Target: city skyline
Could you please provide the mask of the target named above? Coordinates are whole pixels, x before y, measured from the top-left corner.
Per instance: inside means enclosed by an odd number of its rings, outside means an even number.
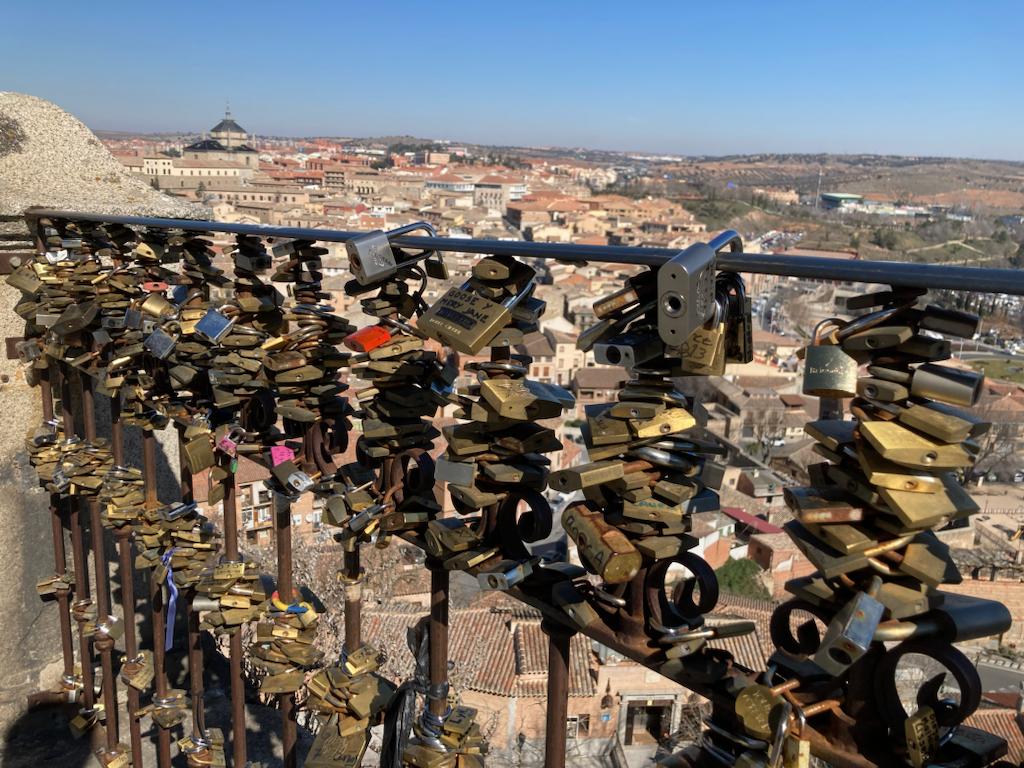
[[[11,7],[0,35],[0,64],[7,75],[0,86],[55,101],[95,130],[203,132],[229,101],[238,120],[255,134],[301,136],[407,135],[477,144],[535,147],[572,147],[648,154],[709,155],[772,153],[886,154],[1024,160],[1024,145],[1018,137],[1024,106],[1014,98],[1021,70],[1012,39],[1024,7],[992,2],[963,15],[960,6],[945,2],[886,5],[884,17],[866,10],[790,4],[784,14],[756,3],[735,3],[723,9],[655,3],[625,15],[617,5],[521,3],[501,14],[469,4],[449,4],[430,11],[402,2],[371,10],[312,2],[284,13],[277,6],[256,2],[240,10],[196,6],[175,16],[158,7],[112,2],[101,12],[59,1],[52,8],[68,31],[59,45],[44,45],[17,30],[39,25],[38,11],[27,3]]]

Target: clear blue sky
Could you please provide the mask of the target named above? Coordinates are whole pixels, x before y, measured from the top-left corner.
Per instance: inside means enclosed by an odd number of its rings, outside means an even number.
[[[28,92],[57,102],[96,129],[205,131],[217,121],[228,98],[237,120],[251,133],[353,136],[403,134],[486,143],[568,146],[696,154],[817,151],[952,155],[1024,160],[1024,2],[866,1],[638,2],[338,2],[51,2],[7,0],[0,16],[0,89]]]

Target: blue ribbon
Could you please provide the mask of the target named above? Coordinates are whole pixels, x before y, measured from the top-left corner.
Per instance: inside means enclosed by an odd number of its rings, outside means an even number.
[[[172,548],[161,557],[161,562],[167,569],[167,575],[166,579],[169,593],[169,597],[165,622],[165,651],[170,651],[173,645],[173,640],[176,611],[176,607],[179,591],[173,579],[173,571],[171,567],[171,558],[176,548]]]

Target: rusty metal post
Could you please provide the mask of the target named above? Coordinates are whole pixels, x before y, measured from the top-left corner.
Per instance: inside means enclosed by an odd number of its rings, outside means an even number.
[[[87,552],[85,547],[82,523],[79,515],[80,499],[69,498],[69,525],[71,536],[73,567],[75,578],[75,601],[72,608],[78,628],[82,686],[82,713],[91,714],[95,708],[92,649],[90,638],[85,634],[86,610],[91,601]],[[61,376],[61,404],[63,425],[66,439],[76,435],[74,420],[71,408],[71,390],[68,368],[62,365]]]
[[[94,495],[88,499],[89,520],[96,586],[97,626],[111,618],[111,604],[108,565],[106,556],[104,530],[101,518],[99,501]],[[101,686],[106,724],[106,753],[115,754],[119,739],[118,711],[112,654],[115,642],[108,636],[98,636],[93,643],[100,656],[102,672]],[[91,377],[78,373],[78,390],[82,405],[84,433],[85,440],[91,443],[96,440],[96,421],[93,383]]]
[[[344,615],[345,637],[344,646],[347,653],[351,653],[361,647],[361,599],[362,593],[361,570],[359,542],[352,542],[352,551],[345,550],[343,554],[343,566],[345,578],[347,582],[344,601]]]
[[[72,636],[69,590],[58,590],[56,596],[58,606],[63,666],[62,686],[69,695],[74,695],[77,689],[74,667],[74,650]],[[65,507],[60,494],[50,493],[50,511],[56,576],[63,578],[67,576],[67,560],[65,547],[64,528]],[[52,386],[50,381],[51,369],[49,365],[40,372],[40,383],[43,417],[46,422],[54,420],[54,407]]]
[[[187,648],[190,690],[193,716],[192,729],[193,738],[200,743],[204,740],[206,735],[205,716],[204,665],[199,613],[193,606],[196,595],[196,588],[190,588],[185,596],[187,636]],[[184,448],[185,440],[185,427],[179,424],[177,428],[179,436],[179,459],[181,500],[186,503],[194,502],[194,481]]]
[[[449,573],[438,563],[428,563],[431,576],[431,592],[429,630],[429,659],[430,693],[429,702],[430,712],[437,717],[444,717],[447,710],[448,662],[449,586]]]
[[[231,704],[231,731],[233,758],[233,765],[239,768],[244,768],[247,761],[245,715],[245,687],[242,671],[242,636],[239,628],[229,637],[229,669]],[[228,461],[227,476],[224,481],[225,489],[223,504],[223,522],[225,553],[225,559],[229,562],[239,562],[237,506],[235,476]]]
[[[541,625],[542,629],[549,638],[548,655],[547,703],[545,737],[545,768],[562,768],[565,763],[567,731],[567,717],[569,658],[570,643],[573,632],[563,625],[544,620]]]
[[[130,660],[137,658],[139,651],[137,639],[135,618],[134,571],[132,544],[133,533],[131,525],[123,525],[115,530],[118,552],[118,574],[121,591],[121,601],[124,629],[125,659]],[[140,705],[139,691],[130,685],[126,685],[127,709],[132,761],[133,766],[141,766],[143,759],[142,752],[141,729],[136,713]],[[124,466],[124,454],[123,425],[120,419],[120,395],[115,395],[110,402],[111,434],[111,451],[115,466]]]
[[[169,683],[165,669],[165,610],[163,590],[163,584],[159,583],[153,570],[149,570],[149,581],[152,619],[153,654],[155,675],[154,700],[165,700],[168,695]],[[145,504],[148,510],[160,505],[157,494],[156,438],[152,429],[143,429],[143,474],[145,486]],[[161,727],[154,722],[157,734],[157,756],[159,768],[170,768],[170,730]]]
[[[292,558],[291,503],[280,502],[276,504],[275,515],[275,543],[277,558],[277,586],[279,598],[289,604],[293,601]],[[282,724],[283,768],[294,768],[297,764],[297,732],[295,716],[295,693],[281,694],[280,704]]]

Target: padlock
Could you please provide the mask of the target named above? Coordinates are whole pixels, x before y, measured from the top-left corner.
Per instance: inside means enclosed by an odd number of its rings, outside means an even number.
[[[601,513],[589,508],[585,503],[574,503],[562,515],[562,526],[577,546],[581,561],[594,573],[610,584],[627,583],[637,574],[643,562],[640,553],[621,532],[607,523]]]
[[[418,230],[425,230],[433,237],[436,233],[434,228],[427,222],[417,222],[385,232],[378,230],[355,237],[346,242],[346,251],[348,255],[350,271],[360,285],[368,285],[384,280],[397,272],[398,264],[389,239]],[[422,258],[429,258],[433,252],[423,252],[417,259],[402,262],[404,266]]]
[[[532,573],[534,564],[530,561],[524,561],[502,560],[492,566],[489,566],[477,574],[477,578],[482,590],[497,590],[506,591],[528,578]]]
[[[166,522],[173,522],[182,518],[196,510],[197,506],[196,502],[187,503],[180,502],[163,506],[159,508],[159,517]]]
[[[361,329],[345,337],[342,342],[347,348],[360,353],[367,353],[389,342],[392,337],[388,330],[380,325],[373,325]]]
[[[32,338],[17,343],[15,347],[20,362],[27,364],[33,362],[42,356],[42,349],[39,343],[39,339]]]
[[[727,300],[725,344],[725,362],[744,364],[752,362],[754,353],[752,335],[753,324],[752,313],[752,301],[746,291],[745,284],[741,276],[731,272],[721,272],[716,279],[716,294],[720,287],[724,292]]]
[[[663,354],[665,346],[655,332],[654,327],[641,331],[633,331],[629,333],[612,337],[594,345],[593,350],[596,363],[600,365],[608,365],[619,366],[629,369],[648,361]]]
[[[163,327],[157,327],[143,342],[145,348],[157,359],[164,360],[168,358],[175,347],[180,336],[180,326],[175,322],[167,323],[167,326],[171,331],[169,334]]]
[[[162,293],[151,293],[141,303],[140,308],[143,313],[158,320],[168,318],[174,315],[176,311],[174,307]]]
[[[695,243],[658,268],[657,284],[658,332],[663,342],[670,347],[678,346],[711,317],[715,306],[715,288],[714,267],[716,255],[710,246],[704,243]]]
[[[807,347],[804,364],[803,393],[819,397],[838,399],[856,396],[858,366],[855,360],[844,352],[842,348],[834,343],[822,343],[821,330],[829,324],[838,325],[839,321],[832,319],[827,319],[818,324],[815,328],[811,346]]]
[[[973,338],[980,328],[980,317],[976,314],[955,310],[946,309],[933,305],[927,305],[921,314],[918,324],[919,328],[968,339]]]
[[[975,405],[980,397],[985,376],[981,373],[942,366],[927,362],[916,369],[911,380],[910,393],[913,397],[935,400],[956,406],[971,407]]]
[[[709,375],[719,375],[724,374],[726,334],[725,311],[722,305],[716,302],[716,310],[708,322],[694,330],[688,338],[678,347],[673,350],[674,355],[679,357],[681,370],[686,374]]]
[[[215,448],[232,457],[236,457],[238,447],[245,435],[245,432],[239,425],[223,425],[215,430]]]
[[[490,343],[501,329],[511,321],[511,309],[528,296],[535,286],[531,278],[518,292],[499,303],[490,300],[470,290],[471,283],[467,282],[460,287],[450,289],[418,319],[417,328],[427,336],[462,353],[474,355]]]
[[[310,489],[313,485],[313,480],[307,473],[303,472],[289,459],[276,464],[271,471],[287,494],[297,496]]]
[[[815,663],[829,674],[836,677],[840,676],[854,663],[869,650],[884,611],[883,604],[867,592],[858,592],[836,615],[830,622],[814,658]],[[880,588],[880,579],[875,576],[873,588]]]
[[[476,473],[476,464],[471,462],[452,461],[440,456],[435,462],[434,477],[436,481],[450,483],[462,486],[472,486]]]
[[[209,341],[215,343],[219,343],[229,332],[235,323],[235,318],[229,318],[211,307],[195,325],[195,332]]]

